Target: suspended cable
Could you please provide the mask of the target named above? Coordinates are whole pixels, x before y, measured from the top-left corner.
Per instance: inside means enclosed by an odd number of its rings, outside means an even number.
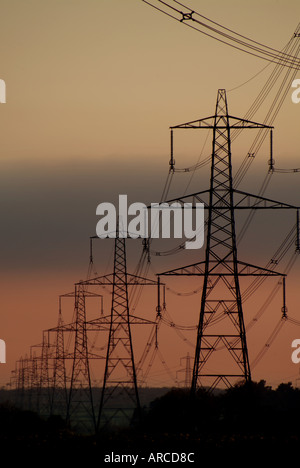
[[[290,86],[286,86],[286,84],[294,79],[296,75],[296,71],[287,70],[284,79],[279,88],[271,106],[264,120],[264,124],[272,125],[283,103],[290,88]],[[255,139],[250,148],[245,158],[235,176],[234,183],[235,187],[238,187],[255,158],[266,137],[268,132],[262,129],[257,134]],[[277,64],[254,102],[245,116],[246,119],[251,119],[267,97],[269,97],[271,91],[276,82],[283,71],[283,67]],[[284,49],[287,50],[292,44],[292,50],[299,56],[300,46],[299,42],[290,40]],[[232,137],[234,139],[238,136],[241,130],[237,130]],[[276,108],[274,105],[278,103]]]
[[[250,78],[245,81],[239,85],[235,87],[228,90],[227,89],[227,93],[229,93],[238,89],[242,87],[247,84],[258,76],[264,71],[272,64],[270,63],[268,63],[268,64]]]
[[[281,330],[283,326],[286,321],[286,319],[281,318],[275,327],[264,346],[258,354],[253,361],[251,365],[252,369],[257,365],[269,349],[272,344],[277,336]]]
[[[300,69],[300,61],[289,55],[250,39],[209,20],[212,23],[222,28],[221,30],[195,18],[194,14],[205,19],[203,16],[180,3],[188,12],[184,12],[174,7],[168,2],[157,0],[160,7],[156,6],[153,2],[142,0],[145,3],[181,23],[199,32],[220,42],[253,56],[275,63],[279,61],[287,67],[296,69]],[[194,24],[198,25],[209,30],[209,33],[198,27],[189,23],[190,21]],[[165,10],[161,7],[165,7],[170,10]],[[224,32],[228,30],[231,34]],[[172,10],[172,14],[168,12]],[[175,13],[178,17],[174,16]]]

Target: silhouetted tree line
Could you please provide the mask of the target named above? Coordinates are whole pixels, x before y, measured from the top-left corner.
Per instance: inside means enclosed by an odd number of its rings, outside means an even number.
[[[275,390],[262,381],[248,384],[240,384],[224,392],[212,393],[200,389],[192,399],[188,390],[180,389],[172,389],[164,395],[153,400],[147,408],[143,408],[143,417],[142,424],[135,422],[129,428],[102,432],[96,436],[78,434],[66,425],[63,419],[56,415],[45,420],[33,412],[20,410],[8,402],[0,404],[0,450],[6,448],[12,453],[18,449],[38,453],[39,449],[50,457],[55,455],[58,449],[68,455],[84,451],[98,455],[100,461],[102,456],[110,451],[121,453],[147,453],[151,451],[193,451],[199,457],[206,453],[211,457],[217,455],[222,457],[231,452],[242,453],[246,450],[248,455],[265,452],[274,456],[279,452],[286,456],[299,451],[300,443],[300,390],[293,388],[290,383],[279,385]]]
[[[152,430],[176,433],[185,431],[202,434],[212,433],[217,434],[271,434],[275,435],[284,434],[300,434],[299,418],[300,414],[300,390],[292,387],[292,383],[281,383],[275,390],[266,385],[265,380],[257,382],[239,384],[223,392],[214,393],[200,388],[195,396],[191,397],[190,391],[182,389],[174,389],[163,396],[154,400],[150,405],[149,410],[145,412],[144,419],[145,427]]]

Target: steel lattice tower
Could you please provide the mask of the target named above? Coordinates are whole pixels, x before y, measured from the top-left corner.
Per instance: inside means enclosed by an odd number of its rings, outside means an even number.
[[[285,275],[274,271],[247,263],[238,261],[235,226],[235,209],[293,209],[298,212],[297,207],[238,190],[233,188],[231,149],[231,129],[271,129],[270,146],[270,168],[273,167],[272,152],[272,127],[229,115],[225,90],[221,88],[218,92],[215,114],[209,117],[171,127],[171,152],[170,169],[174,172],[173,145],[173,129],[211,129],[213,133],[210,182],[210,189],[175,199],[183,203],[190,199],[194,202],[202,202],[208,212],[205,261],[161,273],[160,275],[191,276],[203,276],[203,284],[191,390],[193,395],[199,386],[205,386],[212,389],[221,383],[230,388],[237,380],[250,381],[251,377],[240,287],[240,278],[244,276],[281,276],[283,280],[283,287],[285,291]],[[299,223],[297,217],[297,231],[296,250],[299,250]],[[283,295],[284,301],[282,311],[284,317],[286,316],[285,293]]]
[[[53,371],[52,392],[51,399],[50,414],[54,414],[57,413],[63,416],[66,416],[67,408],[68,397],[67,392],[67,382],[65,360],[65,353],[63,321],[61,307],[61,296],[59,299],[59,314],[57,328],[56,332],[55,353],[53,367]]]
[[[188,352],[187,355],[185,359],[186,360],[185,377],[185,386],[186,388],[190,387],[191,375],[191,360],[190,355]]]
[[[156,322],[130,314],[129,303],[129,287],[133,288],[145,286],[155,286],[158,290],[158,304],[159,310],[160,282],[131,274],[127,272],[126,251],[126,238],[122,232],[122,238],[117,225],[114,246],[114,266],[113,273],[98,277],[90,278],[79,283],[83,288],[92,287],[112,287],[112,297],[110,313],[85,322],[86,333],[102,331],[107,332],[108,336],[106,356],[94,355],[89,353],[90,358],[104,359],[105,363],[96,429],[97,431],[107,425],[124,426],[133,421],[133,417],[140,418],[140,404],[138,392],[136,369],[135,365],[131,331],[131,325],[146,325],[153,326]],[[89,261],[93,262],[92,249]]]
[[[139,417],[140,414],[140,404],[138,392],[137,381],[130,325],[130,320],[128,298],[128,287],[125,243],[125,239],[119,237],[118,230],[115,240],[114,260],[113,283],[111,314],[109,334],[105,368],[102,392],[99,411],[98,428],[102,422],[108,422],[123,415],[127,419],[132,417],[128,415],[132,407],[136,408]],[[124,394],[126,397],[124,402]],[[121,396],[123,401],[120,401]]]
[[[43,332],[43,339],[41,347],[40,365],[39,376],[39,385],[37,399],[37,405],[39,414],[45,416],[49,416],[50,412],[50,380],[49,370],[51,359],[51,349],[45,332]]]
[[[192,383],[192,389],[196,388],[200,373],[215,347],[221,342],[233,357],[236,363],[236,374],[228,375],[228,370],[218,376],[210,375],[205,376],[218,380],[212,382],[213,387],[221,380],[228,381],[230,377],[244,378],[246,382],[251,380],[249,361],[246,338],[238,273],[237,252],[234,214],[230,130],[226,95],[225,90],[219,90],[218,94],[213,127],[213,139],[208,217],[206,247],[205,270],[201,302],[201,306]],[[228,312],[226,319],[231,322],[227,334],[212,334],[208,331],[206,326],[212,319],[218,305]],[[210,275],[218,269],[226,271],[230,269],[233,276],[233,281],[222,281],[222,285],[217,285],[215,276]],[[219,288],[222,287],[222,299],[217,298],[214,303],[209,303],[209,295],[214,287]],[[219,211],[219,205],[223,205],[223,209]],[[224,299],[227,295],[231,299]],[[221,328],[226,329],[223,323]]]
[[[72,370],[67,411],[67,421],[74,421],[85,426],[86,418],[88,414],[89,423],[91,420],[95,429],[96,425],[90,373],[86,322],[86,296],[84,284],[79,283],[75,285],[75,336],[74,353]]]

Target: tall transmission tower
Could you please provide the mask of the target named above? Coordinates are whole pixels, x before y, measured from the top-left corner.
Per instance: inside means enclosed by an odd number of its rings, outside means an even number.
[[[130,322],[128,296],[125,239],[121,238],[117,235],[115,242],[114,261],[113,286],[111,312],[111,318],[103,385],[99,413],[99,423],[108,402],[111,410],[113,410],[113,417],[120,411],[126,415],[127,407],[121,409],[120,402],[117,401],[121,394],[127,394],[128,398],[133,402],[139,416],[141,410],[137,384],[137,380],[132,341]]]
[[[108,425],[127,426],[135,414],[140,418],[140,402],[138,388],[137,370],[135,365],[131,325],[155,325],[154,321],[132,315],[129,306],[129,287],[134,288],[148,285],[160,288],[160,283],[143,277],[127,273],[126,249],[125,238],[120,236],[117,227],[114,250],[114,266],[113,273],[99,277],[89,279],[81,283],[85,286],[112,286],[112,293],[111,312],[109,316],[104,316],[87,322],[87,331],[108,330],[108,338],[102,389],[97,424],[98,430]]]
[[[229,115],[225,90],[218,90],[215,114],[210,117],[171,127],[171,153],[170,168],[174,171],[173,144],[173,129],[211,129],[213,133],[211,164],[210,189],[173,200],[183,203],[190,199],[194,202],[202,202],[208,211],[205,261],[171,270],[160,274],[170,276],[203,276],[202,294],[192,379],[192,394],[200,386],[208,386],[211,390],[221,383],[230,388],[237,380],[251,381],[251,376],[244,321],[240,280],[241,276],[279,276],[283,278],[283,287],[285,292],[285,275],[238,260],[235,226],[235,209],[294,209],[298,212],[297,207],[237,190],[233,188],[231,147],[231,129],[268,129],[272,132],[272,127]],[[296,249],[299,250],[299,220],[297,215],[297,241]],[[272,167],[272,138],[270,138],[270,167]],[[283,317],[286,317],[285,295],[284,291]]]

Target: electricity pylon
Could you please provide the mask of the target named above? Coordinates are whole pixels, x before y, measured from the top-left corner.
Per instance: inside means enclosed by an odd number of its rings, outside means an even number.
[[[113,273],[99,277],[89,279],[81,283],[86,286],[112,286],[112,294],[111,311],[109,316],[104,316],[87,322],[87,331],[108,330],[108,339],[104,373],[97,424],[98,430],[108,425],[125,426],[132,421],[134,415],[140,416],[140,402],[139,398],[137,373],[135,365],[133,344],[131,330],[132,325],[153,325],[154,321],[132,315],[129,306],[129,288],[148,285],[160,288],[159,282],[128,273],[127,269],[125,237],[120,237],[118,227],[115,240]]]
[[[186,360],[185,377],[185,386],[187,389],[190,385],[191,377],[191,361],[189,353],[187,353],[187,355],[185,359]]]
[[[177,375],[180,374],[184,373],[184,380],[179,381],[181,384],[183,381],[184,388],[190,388],[191,384],[192,371],[191,366],[191,357],[189,353],[189,351],[186,356],[181,358],[180,361],[180,365],[182,365],[182,361],[185,361],[185,368],[180,370],[176,372],[176,377],[177,379]]]
[[[242,298],[239,279],[243,276],[281,276],[283,280],[283,288],[285,288],[285,275],[238,260],[235,226],[235,209],[294,209],[298,212],[297,207],[233,189],[231,146],[231,129],[268,129],[272,132],[272,127],[247,120],[234,117],[228,114],[226,92],[221,88],[218,92],[215,114],[210,117],[171,127],[171,152],[170,169],[174,171],[173,146],[173,130],[178,128],[183,129],[213,129],[210,186],[209,190],[182,197],[170,201],[179,201],[183,203],[190,199],[194,202],[202,202],[208,211],[205,261],[164,272],[159,275],[202,276],[203,282],[201,303],[191,389],[193,394],[199,386],[208,386],[211,390],[221,383],[228,387],[238,380],[251,381],[251,376],[243,313]],[[299,250],[299,225],[297,225],[297,250]],[[282,310],[284,317],[286,313],[284,292],[284,302]],[[271,159],[269,167],[273,167],[271,146],[270,151]],[[208,361],[211,367],[207,368]]]
[[[37,398],[37,405],[39,414],[43,416],[49,416],[50,412],[50,388],[51,382],[50,369],[52,353],[52,348],[48,340],[48,338],[45,332],[43,332],[43,339],[41,347],[40,365],[39,374],[39,386]]]
[[[81,283],[76,284],[73,292],[65,294],[59,296],[59,314],[57,326],[47,330],[49,343],[53,343],[51,378],[52,384],[50,398],[50,414],[59,414],[66,419],[69,424],[76,424],[77,428],[81,429],[85,432],[90,432],[95,430],[95,415],[93,399],[93,389],[91,384],[90,371],[90,359],[103,359],[103,357],[89,351],[88,346],[88,339],[86,327],[87,321],[86,298],[98,298],[99,295],[88,291]],[[71,298],[75,301],[74,310],[74,321],[70,323],[65,324],[63,320],[62,311],[62,298]],[[71,375],[66,364],[71,361]],[[73,341],[73,350],[69,345]],[[54,334],[54,338],[50,337]]]
[[[76,421],[78,427],[80,425],[85,429],[90,429],[90,421],[95,429],[96,423],[93,400],[90,372],[88,345],[86,325],[86,295],[85,286],[81,283],[75,284],[75,334],[74,353],[69,393],[67,409],[67,422]]]
[[[133,403],[139,415],[141,410],[137,384],[137,379],[134,358],[130,322],[128,296],[125,239],[121,238],[117,235],[115,242],[113,284],[111,312],[111,318],[103,385],[99,413],[99,424],[109,400],[109,407],[112,412],[110,418],[121,412],[127,415],[128,408],[122,406],[118,399],[122,394],[127,396],[127,400],[126,405],[130,407]]]
[[[55,346],[55,350],[53,362],[53,375],[51,392],[51,397],[50,414],[59,414],[63,417],[66,417],[67,411],[68,398],[67,389],[67,379],[65,361],[65,352],[63,320],[61,306],[61,295],[59,298],[59,314],[57,328],[56,333]]]

